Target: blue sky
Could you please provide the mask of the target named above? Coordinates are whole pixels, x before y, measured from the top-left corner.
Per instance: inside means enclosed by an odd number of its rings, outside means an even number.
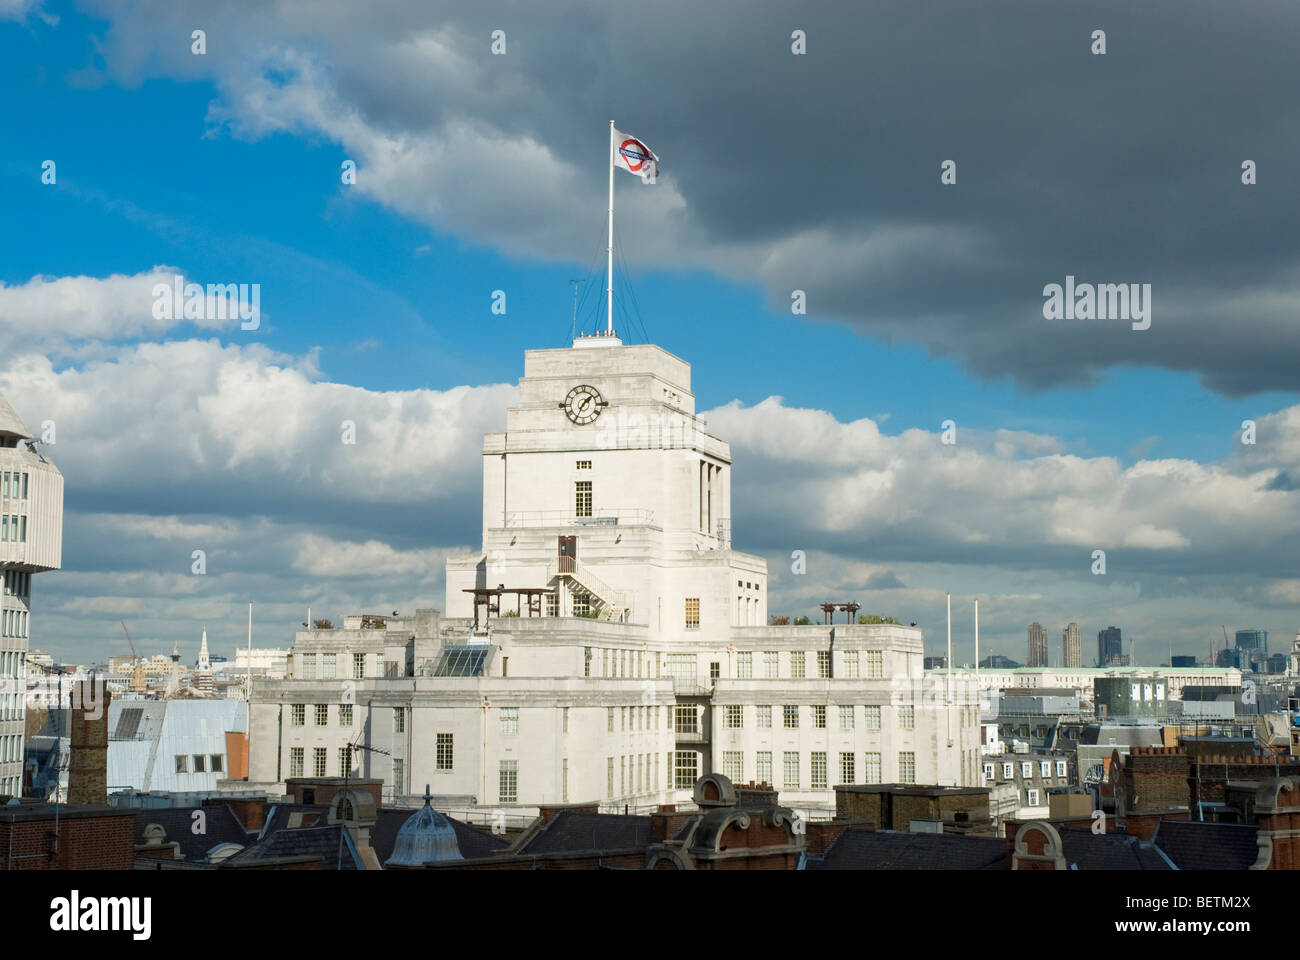
[[[1224,326],[1224,312],[1177,326],[1179,307],[1272,291],[1294,262],[1279,255],[1275,276],[1254,276],[1248,264],[1193,270],[1172,296],[1159,284],[1157,336],[1127,354],[1082,331],[1073,345],[1028,344],[1024,318],[998,319],[1071,270],[1089,273],[1082,244],[1008,293],[1001,263],[982,289],[979,273],[945,269],[943,241],[887,269],[851,259],[866,237],[903,226],[987,248],[961,265],[1000,260],[1011,235],[1102,230],[1067,202],[1043,218],[1007,210],[935,213],[932,185],[887,201],[903,208],[874,220],[868,201],[846,227],[846,213],[767,212],[742,225],[744,208],[763,208],[776,193],[801,189],[774,167],[733,212],[712,209],[728,192],[699,193],[719,165],[699,156],[714,110],[691,111],[688,78],[666,81],[683,95],[655,108],[628,94],[566,110],[562,134],[500,96],[485,113],[465,90],[450,89],[434,113],[457,113],[511,138],[533,137],[565,177],[550,205],[567,221],[562,243],[550,243],[523,189],[479,221],[451,195],[489,188],[382,168],[383,137],[449,149],[458,128],[419,121],[422,83],[365,71],[339,42],[359,30],[360,50],[382,50],[397,37],[344,12],[322,24],[245,24],[271,51],[245,57],[222,51],[236,35],[214,13],[26,3],[0,25],[0,75],[11,94],[0,111],[0,203],[11,229],[0,233],[0,283],[17,288],[37,277],[133,277],[167,264],[202,282],[261,282],[263,325],[256,333],[179,324],[161,334],[114,336],[41,348],[54,373],[74,371],[145,344],[212,339],[241,353],[260,343],[282,368],[306,363],[310,381],[399,394],[514,383],[524,348],[564,345],[571,324],[571,279],[585,280],[579,327],[590,331],[602,315],[606,114],[648,140],[664,161],[667,181],[650,188],[619,176],[619,234],[630,270],[617,283],[635,291],[635,319],[619,323],[625,340],[649,339],[693,363],[698,410],[738,403],[746,411],[777,395],[785,408],[823,412],[842,428],[866,417],[899,443],[908,429],[936,433],[946,418],[977,435],[1019,430],[1046,439],[999,455],[1012,461],[1050,454],[1116,459],[1122,471],[1143,460],[1234,463],[1241,420],[1279,415],[1296,404],[1295,382],[1261,372],[1258,393],[1249,389],[1252,354],[1263,371],[1286,352],[1241,319],[1242,353],[1223,357],[1235,380],[1220,386],[1216,343],[1204,331]],[[1010,580],[1029,575],[1014,558],[939,575],[954,552],[936,539],[928,556],[858,556],[833,537],[824,546],[839,570],[921,563],[906,584],[921,594],[883,598],[934,622],[933,599],[947,589],[1011,594]],[[75,515],[148,514],[154,493],[110,472],[93,479],[68,475],[65,569],[75,571],[94,552]],[[771,265],[796,256],[824,232],[848,258],[833,283],[810,286],[808,317],[790,315],[787,275]],[[1214,559],[1188,566],[1198,541],[1167,565],[1158,554],[1162,533],[1149,543],[1146,591],[1206,593],[1198,574],[1237,594]],[[433,36],[438,70],[480,27],[442,10],[411,13],[410,36]],[[53,617],[49,642],[84,643],[146,598],[135,596],[116,611],[103,599],[92,622]],[[511,27],[532,98],[551,61],[534,55],[542,36],[522,23]],[[474,531],[447,506],[448,518],[429,520],[430,550],[473,546]],[[251,511],[197,502],[168,521],[251,521]],[[1003,636],[1014,654],[1028,619],[1050,619],[1007,603]],[[1079,596],[1071,608],[1086,616],[1085,637],[1122,614]],[[5,392],[29,420],[43,414],[18,371]],[[188,24],[209,24],[209,57],[188,58]],[[1145,629],[1169,616],[1159,605],[1141,613],[1129,598],[1122,609]],[[612,37],[643,25],[593,10],[590,14]],[[771,453],[736,442],[737,464],[771,465]],[[163,644],[192,630],[159,617],[150,637]],[[366,179],[366,189],[340,184],[340,164],[352,157]],[[1296,570],[1278,568],[1272,597],[1290,597]],[[346,118],[312,123],[312,96]],[[742,118],[744,91],[715,87]],[[1289,630],[1293,610],[1263,617],[1275,631]],[[421,598],[441,604],[437,582],[418,579]],[[45,159],[57,161],[57,185],[39,181]],[[508,294],[506,316],[489,312],[497,288]],[[211,615],[238,607],[235,585]],[[788,551],[760,541],[772,564]],[[868,150],[887,153],[893,140],[878,136]],[[1218,624],[1208,602],[1193,618]],[[818,593],[791,591],[792,609]],[[1277,453],[1270,468],[1285,471],[1290,453]],[[672,125],[658,117],[670,108],[685,116]],[[394,528],[388,543],[412,548]],[[799,268],[814,273],[822,251]],[[803,185],[814,208],[820,187]]]

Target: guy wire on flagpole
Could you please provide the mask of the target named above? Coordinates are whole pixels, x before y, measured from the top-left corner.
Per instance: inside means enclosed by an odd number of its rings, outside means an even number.
[[[613,301],[612,293],[613,277],[613,225],[615,142],[615,134],[614,121],[610,120],[609,178],[608,235],[607,258],[607,332],[612,333],[612,323]]]

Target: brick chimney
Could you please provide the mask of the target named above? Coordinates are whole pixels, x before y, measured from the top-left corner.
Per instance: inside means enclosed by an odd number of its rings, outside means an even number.
[[[89,681],[76,682],[70,694],[70,746],[68,803],[107,805],[107,774],[108,716],[111,697],[102,680],[98,680],[92,675]]]

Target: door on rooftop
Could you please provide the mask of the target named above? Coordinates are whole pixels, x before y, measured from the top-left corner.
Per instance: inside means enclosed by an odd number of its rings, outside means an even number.
[[[558,541],[558,553],[559,573],[571,573],[575,571],[576,551],[576,536],[559,536]]]

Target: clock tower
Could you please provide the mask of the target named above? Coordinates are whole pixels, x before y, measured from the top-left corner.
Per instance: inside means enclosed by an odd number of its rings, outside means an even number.
[[[450,617],[472,616],[474,599],[467,589],[546,588],[544,615],[579,616],[645,625],[666,640],[703,620],[726,626],[755,625],[766,622],[766,561],[731,550],[730,449],[695,414],[690,365],[655,345],[625,345],[614,335],[580,336],[570,348],[527,350],[517,404],[508,410],[506,432],[485,436],[482,553],[448,559],[446,608]],[[734,582],[749,584],[734,601]],[[515,609],[501,599],[500,613]]]

